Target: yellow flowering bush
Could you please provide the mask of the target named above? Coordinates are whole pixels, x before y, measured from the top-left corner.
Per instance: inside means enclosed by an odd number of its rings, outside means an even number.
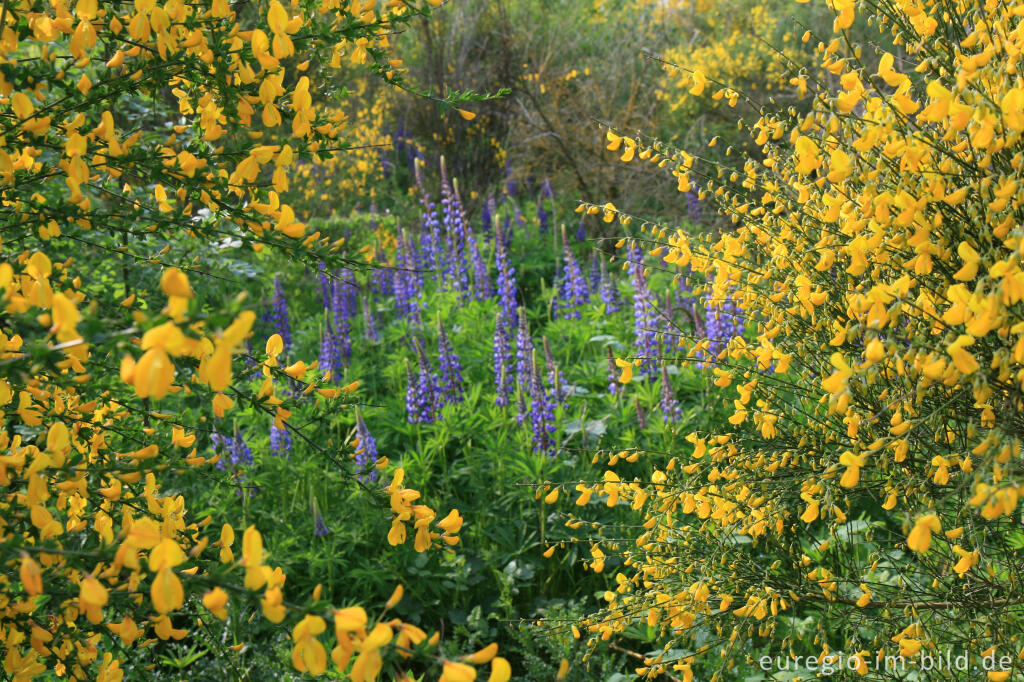
[[[491,662],[495,680],[509,679],[508,665],[491,649],[452,663],[437,654],[438,638],[387,614],[403,595],[401,589],[371,615],[359,606],[337,609],[321,599],[319,587],[304,598],[287,595],[286,574],[273,564],[258,529],[243,523],[212,528],[212,517],[195,518],[176,486],[176,473],[211,469],[219,456],[202,456],[195,442],[210,435],[213,421],[244,405],[272,419],[277,429],[303,434],[288,420],[299,400],[321,412],[335,409],[359,384],[338,387],[317,371],[316,363],[284,356],[281,336],[271,336],[264,349],[250,349],[248,340],[256,318],[237,278],[205,259],[206,249],[263,248],[337,265],[342,243],[309,231],[281,196],[289,190],[289,169],[348,144],[337,109],[346,93],[326,76],[346,59],[376,72],[388,83],[400,82],[387,56],[387,34],[427,10],[420,3],[391,0],[263,2],[239,6],[218,0],[189,3],[13,0],[0,8],[0,209],[4,223],[0,245],[0,565],[0,635],[7,678],[25,681],[46,673],[70,679],[120,680],[133,651],[188,637],[207,622],[249,612],[290,628],[291,661],[298,672],[320,675],[331,665],[352,680],[376,680],[381,671],[435,667],[446,680],[473,679],[476,665]],[[390,544],[403,543],[406,523],[414,530],[416,551],[457,543],[463,518],[454,510],[442,519],[405,486],[400,468],[387,488],[377,491],[395,515]]]
[[[793,65],[802,66],[808,61],[799,37],[803,30],[794,19],[794,14],[803,8],[792,2],[768,2],[723,3],[719,2],[679,2],[674,5],[672,15],[677,24],[676,43],[668,47],[662,56],[669,68],[657,94],[666,101],[670,113],[675,114],[675,120],[699,121],[699,114],[721,115],[708,105],[702,96],[704,88],[716,83],[729,85],[760,101],[773,93],[782,95],[788,79],[784,78]],[[801,16],[805,21],[813,16]]]
[[[698,190],[735,223],[735,228],[705,238],[633,218],[610,205],[588,210],[641,228],[634,234],[713,303],[733,297],[747,318],[748,335],[732,337],[717,356],[706,358],[710,339],[678,337],[681,354],[711,365],[705,370],[733,407],[727,430],[689,433],[687,449],[655,464],[649,480],[608,475],[602,484],[583,486],[583,496],[615,496],[643,512],[643,530],[633,545],[607,541],[599,551],[626,557],[606,606],[579,634],[595,643],[641,621],[660,634],[665,651],[647,656],[639,674],[672,673],[689,681],[714,652],[718,665],[702,669],[714,679],[733,679],[756,646],[769,646],[773,655],[845,656],[851,672],[883,678],[879,662],[887,656],[966,654],[992,681],[1020,673],[1024,656],[1024,593],[1017,573],[1021,548],[1022,436],[1018,417],[1024,397],[1024,292],[1021,167],[1024,162],[1023,10],[1019,5],[980,1],[946,4],[921,0],[884,0],[878,3],[830,2],[834,36],[806,36],[816,51],[817,67],[788,75],[815,98],[809,114],[763,106],[749,131],[760,152],[732,167],[709,163],[705,155],[609,130],[610,145],[671,170],[679,191]],[[701,84],[693,73],[688,84],[706,96],[729,98],[727,88]],[[883,37],[874,40],[850,30],[858,16]],[[994,656],[999,666],[981,668],[982,658]]]

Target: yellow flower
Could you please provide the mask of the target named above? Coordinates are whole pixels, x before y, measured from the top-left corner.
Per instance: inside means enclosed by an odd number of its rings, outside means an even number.
[[[491,662],[491,673],[487,682],[508,682],[511,677],[511,667],[508,661],[501,657],[495,657]]]
[[[937,515],[933,513],[929,513],[918,518],[915,522],[914,526],[907,539],[907,545],[909,549],[922,554],[926,553],[929,549],[933,532],[941,532],[941,524]]]
[[[283,603],[283,591],[278,587],[270,587],[265,592],[261,600],[261,608],[265,618],[273,623],[279,623],[283,621],[286,615],[287,610]]]
[[[179,609],[184,603],[184,590],[180,580],[170,566],[165,566],[158,571],[151,586],[150,595],[154,608],[158,613],[163,614]]]
[[[840,464],[848,467],[840,481],[841,486],[847,488],[852,488],[856,486],[859,481],[860,475],[860,470],[866,461],[867,454],[855,455],[847,450],[840,457]]]
[[[216,587],[205,593],[202,599],[203,606],[209,610],[217,619],[224,620],[227,618],[227,611],[226,606],[229,598],[227,593],[219,587]]]
[[[193,297],[193,292],[191,288],[186,274],[176,267],[165,269],[161,277],[160,286],[164,294],[170,297],[178,297],[187,299]]]
[[[633,379],[633,366],[632,362],[618,358],[615,359],[615,364],[622,369],[621,374],[618,379],[619,383],[627,384]]]
[[[689,90],[690,94],[697,96],[702,94],[707,84],[707,79],[704,73],[700,70],[694,70],[691,77],[692,79],[692,86]]]
[[[323,646],[316,637],[326,631],[326,624],[323,618],[313,615],[306,615],[301,622],[296,625],[292,633],[292,638],[295,643],[292,652],[292,664],[300,672],[308,672],[312,675],[320,675],[326,671],[327,661],[327,652]]]
[[[450,661],[444,661],[442,671],[439,682],[473,682],[476,678],[476,669],[469,665],[462,663]]]
[[[23,555],[21,559],[19,571],[19,578],[26,592],[31,596],[35,596],[43,592],[43,585],[40,567],[32,558],[27,555]]]
[[[334,611],[334,621],[336,632],[352,632],[360,630],[366,626],[368,619],[366,612],[361,606],[354,606]]]
[[[472,654],[462,657],[462,660],[470,664],[479,665],[488,663],[496,656],[498,649],[498,643],[491,643],[482,649]]]

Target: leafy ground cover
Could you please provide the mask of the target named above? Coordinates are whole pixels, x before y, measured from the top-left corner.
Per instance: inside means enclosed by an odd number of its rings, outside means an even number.
[[[434,192],[407,207],[410,228],[396,229],[408,216],[362,214],[314,225],[329,237],[345,239],[351,253],[373,258],[340,270],[305,268],[274,258],[241,258],[252,283],[271,283],[253,291],[263,310],[251,343],[257,349],[274,333],[290,341],[281,360],[317,357],[316,373],[331,371],[334,384],[359,383],[355,405],[329,413],[299,403],[290,420],[297,432],[275,429],[272,416],[245,409],[217,423],[207,448],[221,457],[216,475],[198,474],[183,480],[189,499],[217,521],[241,517],[260,527],[295,589],[306,593],[320,583],[325,599],[358,593],[383,602],[398,581],[408,589],[396,613],[417,623],[433,617],[437,626],[474,648],[495,640],[518,667],[542,680],[572,655],[574,639],[561,627],[554,648],[550,639],[518,628],[539,618],[573,619],[594,609],[620,559],[602,556],[586,531],[595,520],[611,526],[629,523],[629,515],[596,498],[582,501],[577,482],[600,479],[609,458],[637,461],[639,450],[667,452],[682,425],[715,418],[715,398],[708,395],[698,369],[681,369],[672,361],[671,337],[705,318],[695,295],[682,288],[658,298],[651,292],[671,279],[656,269],[643,274],[628,258],[609,264],[586,238],[586,230],[564,237],[543,214],[554,211],[554,199],[505,197],[484,223],[467,217],[451,187],[434,174]],[[384,553],[378,547],[391,528],[392,515],[380,505],[380,489],[397,467],[438,505],[454,508],[466,519],[456,546],[442,553],[419,552],[408,543]],[[614,358],[631,355],[639,339],[647,344],[649,381],[623,384]],[[580,527],[580,502],[595,513]],[[648,476],[649,466],[639,461],[629,471]]]

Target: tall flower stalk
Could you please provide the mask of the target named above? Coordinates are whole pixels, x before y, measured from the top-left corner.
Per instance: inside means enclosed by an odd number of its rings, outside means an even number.
[[[281,336],[285,354],[291,348],[292,342],[292,334],[287,299],[279,275],[275,275],[273,281],[273,295],[270,314],[274,332]]]
[[[380,341],[380,336],[377,327],[376,319],[368,295],[361,297],[361,305],[363,321],[364,335],[365,339],[371,343],[376,343]]]
[[[539,371],[535,350],[530,357],[529,391],[530,397],[530,418],[533,447],[535,452],[553,455],[555,447],[554,438],[555,429],[554,416],[554,405],[544,388]]]
[[[511,345],[511,331],[507,324],[506,319],[500,311],[495,315],[495,329],[493,341],[493,366],[495,378],[495,403],[499,406],[507,406],[512,393],[514,379],[511,374],[513,359]]]
[[[590,302],[590,293],[589,288],[578,261],[569,244],[564,226],[561,232],[563,247],[563,264],[560,290],[556,310],[558,315],[564,319],[579,319],[581,315],[581,307]]]
[[[650,374],[652,365],[659,356],[658,333],[660,317],[653,304],[651,292],[648,287],[643,260],[643,252],[639,247],[635,247],[630,254],[630,271],[633,287],[633,302],[634,324],[638,357],[642,359],[640,374]]]
[[[334,332],[339,366],[347,366],[351,356],[351,320],[355,311],[355,288],[351,283],[352,272],[346,269],[341,272],[334,282],[331,301],[331,324]]]
[[[444,269],[445,283],[458,294],[460,299],[465,299],[469,293],[469,279],[466,254],[467,225],[464,219],[461,203],[447,175],[446,167],[443,157],[441,161],[442,222],[447,250]]]
[[[396,309],[400,315],[405,316],[416,327],[420,321],[420,294],[423,283],[418,268],[417,259],[413,253],[412,240],[405,231],[401,230],[398,235],[393,282],[394,297]]]
[[[534,347],[530,334],[524,307],[518,307],[516,343],[516,380],[518,395],[518,403],[517,423],[522,424],[526,417],[525,397],[531,387],[531,377]]]
[[[462,402],[464,392],[461,363],[453,348],[448,335],[441,321],[439,312],[438,317],[438,337],[441,397],[445,403],[457,403]]]
[[[321,340],[319,356],[319,368],[324,373],[330,372],[332,379],[336,379],[341,371],[341,365],[339,352],[336,343],[335,336],[332,330],[329,315],[325,315],[324,325],[320,332]]]
[[[276,456],[288,456],[292,450],[293,444],[292,437],[286,426],[279,428],[272,421],[270,427],[270,454]]]
[[[546,378],[554,403],[558,405],[565,405],[567,400],[567,386],[564,374],[554,360],[547,337],[545,336],[542,340],[545,359]]]
[[[407,412],[410,423],[433,423],[436,419],[440,408],[438,380],[437,375],[432,369],[422,345],[416,338],[412,340],[417,359],[417,370],[415,375],[407,371],[407,377],[411,382],[407,391]]]
[[[357,406],[356,411],[356,425],[355,456],[356,469],[364,479],[377,480],[379,472],[372,466],[378,458],[377,442],[370,432]]]
[[[730,290],[726,289],[725,295],[719,299],[715,297],[713,280],[706,285],[704,300],[704,319],[705,335],[708,342],[706,351],[701,350],[696,354],[701,360],[694,364],[699,368],[705,368],[716,366],[720,355],[733,337],[744,335],[745,323],[742,310],[736,303]]]
[[[504,228],[498,227],[495,238],[495,261],[497,273],[497,294],[505,325],[510,329],[515,326],[517,321],[516,312],[516,296],[517,286],[515,277],[516,273],[514,266],[511,264],[503,234]]]
[[[622,303],[617,284],[614,278],[610,276],[604,261],[602,260],[599,265],[600,269],[600,293],[602,301],[605,306],[605,314],[611,314],[620,311]]]
[[[420,201],[422,209],[420,225],[419,254],[423,268],[434,272],[434,279],[439,279],[443,282],[446,265],[442,237],[442,227],[436,204],[431,199],[426,190],[422,175],[421,163],[415,163],[415,177],[420,196]]]

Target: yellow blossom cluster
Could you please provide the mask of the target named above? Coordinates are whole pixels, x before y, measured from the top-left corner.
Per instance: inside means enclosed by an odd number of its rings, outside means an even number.
[[[376,680],[383,664],[393,671],[434,667],[444,679],[473,679],[463,668],[493,660],[494,680],[508,679],[508,666],[491,652],[452,662],[438,654],[438,639],[385,614],[356,623],[320,599],[319,588],[302,603],[287,600],[284,570],[269,563],[260,532],[243,524],[212,528],[213,517],[194,518],[174,476],[196,469],[208,475],[219,457],[202,450],[215,420],[242,406],[272,418],[277,429],[299,429],[288,421],[298,400],[324,413],[359,385],[335,386],[317,374],[317,363],[283,358],[283,339],[272,335],[261,358],[248,345],[256,316],[243,292],[231,299],[209,281],[240,283],[196,255],[242,246],[337,264],[342,241],[312,233],[282,196],[289,188],[290,168],[338,145],[344,122],[335,112],[346,92],[329,78],[346,59],[396,83],[400,75],[387,59],[388,33],[437,4],[395,0],[270,0],[241,8],[222,0],[116,3],[103,0],[11,0],[0,7],[0,214],[0,486],[0,634],[4,675],[19,682],[43,675],[114,682],[123,678],[133,652],[187,637],[205,621],[252,610],[274,624],[294,620],[292,661],[300,672],[325,673],[324,641],[334,636],[333,662],[339,674],[355,679]],[[398,484],[396,513],[416,526],[416,548],[455,543],[462,518],[454,511],[442,520]],[[243,353],[259,368],[255,382],[240,368]]]
[[[732,296],[747,321],[748,333],[731,339],[704,371],[732,407],[726,430],[689,433],[688,446],[655,467],[650,480],[610,478],[581,492],[635,505],[644,513],[643,531],[632,548],[617,544],[626,561],[605,611],[588,620],[580,634],[592,641],[609,638],[640,619],[664,635],[665,653],[646,659],[642,674],[682,673],[689,680],[703,653],[714,650],[725,663],[710,679],[727,679],[754,642],[779,642],[788,651],[827,656],[843,651],[869,657],[954,649],[979,657],[998,651],[1019,671],[1024,657],[1021,584],[1016,575],[1024,475],[1018,414],[1024,409],[1024,189],[1019,180],[1024,162],[1023,8],[1010,3],[885,0],[879,3],[828,2],[834,36],[804,36],[815,49],[816,67],[799,73],[797,87],[814,90],[810,113],[764,106],[748,129],[758,152],[727,167],[703,154],[609,130],[609,147],[667,169],[681,192],[696,190],[733,221],[735,229],[701,236],[634,219],[633,240],[645,243],[711,300]],[[700,360],[710,344],[682,335],[678,344],[683,360]],[[729,99],[727,85],[708,89],[694,76],[691,94]],[[583,206],[629,225],[630,216],[613,207]],[[874,40],[852,31],[859,18],[882,34]],[[795,617],[814,621],[809,633],[791,629]],[[1009,680],[1012,670],[988,671],[991,680]]]

